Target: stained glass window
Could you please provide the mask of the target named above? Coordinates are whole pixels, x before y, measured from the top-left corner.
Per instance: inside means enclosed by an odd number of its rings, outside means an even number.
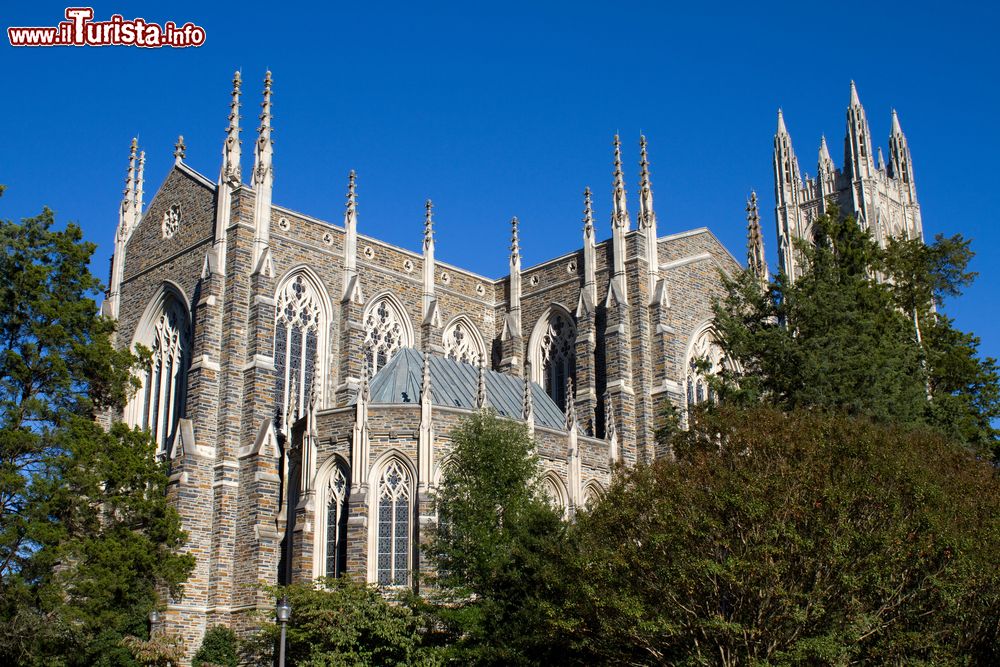
[[[411,343],[408,339],[402,316],[391,302],[384,298],[377,301],[368,312],[365,321],[365,335],[364,346],[365,361],[369,377],[374,376],[401,347],[409,346]]]
[[[377,529],[376,541],[377,557],[377,581],[380,585],[393,586],[406,586],[409,580],[410,540],[410,479],[408,471],[400,461],[392,460],[385,467],[378,482]]]
[[[572,377],[575,382],[575,350],[576,328],[572,319],[563,312],[554,310],[549,316],[548,321],[540,342],[542,374],[542,382],[548,395],[553,398],[560,409],[565,410],[567,379]]]
[[[327,488],[327,507],[325,557],[325,567],[324,572],[326,577],[339,577],[346,571],[346,557],[347,503],[349,495],[349,486],[347,477],[342,467],[338,465],[330,477]]]
[[[275,392],[279,420],[287,411],[293,416],[304,414],[314,380],[320,335],[326,324],[320,299],[313,287],[301,274],[291,280],[280,290],[276,302],[276,308],[274,358],[277,378]]]

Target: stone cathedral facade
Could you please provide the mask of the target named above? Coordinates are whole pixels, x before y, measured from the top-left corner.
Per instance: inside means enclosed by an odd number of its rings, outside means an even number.
[[[143,200],[144,155],[133,142],[103,313],[118,320],[118,344],[149,347],[154,356],[122,418],[151,432],[170,467],[169,497],[180,513],[197,563],[181,598],[164,600],[163,629],[182,637],[191,655],[207,626],[220,623],[247,630],[254,612],[272,605],[258,585],[347,574],[388,587],[412,587],[425,567],[418,547],[434,524],[433,493],[448,464],[451,431],[461,419],[484,407],[528,425],[544,465],[546,490],[568,518],[608,486],[613,466],[668,456],[653,437],[666,403],[682,408],[710,398],[703,375],[727,363],[713,337],[711,302],[721,291],[720,271],[732,275],[743,267],[707,229],[662,229],[655,214],[645,138],[639,142],[636,225],[630,220],[620,142],[615,136],[609,240],[600,240],[589,188],[583,193],[582,248],[533,266],[522,266],[517,219],[510,220],[509,274],[494,279],[436,259],[433,205],[425,202],[420,252],[407,251],[360,232],[354,171],[348,176],[344,220],[339,226],[272,203],[271,74],[267,73],[249,181],[243,181],[240,133],[240,76],[235,76],[220,175],[214,181],[186,165],[182,138],[178,140],[173,167],[147,206]],[[830,169],[830,185],[865,202],[907,174],[910,191],[899,189],[867,218],[920,227],[908,157],[903,139],[892,177],[871,169],[855,190],[849,177]],[[780,120],[775,155],[779,194],[779,234],[805,234],[815,185],[788,184],[783,170],[799,177],[787,134]],[[766,276],[756,196],[748,204],[749,264]],[[694,360],[710,359],[708,372]]]

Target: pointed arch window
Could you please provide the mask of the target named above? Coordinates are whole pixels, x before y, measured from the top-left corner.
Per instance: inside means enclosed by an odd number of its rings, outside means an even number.
[[[561,410],[565,410],[567,379],[571,378],[575,381],[575,355],[576,327],[571,317],[563,311],[554,309],[549,316],[539,340],[539,360],[541,377],[537,379],[544,387],[548,395],[554,400]]]
[[[369,310],[365,318],[365,333],[364,346],[365,362],[369,377],[374,376],[391,358],[401,348],[411,345],[403,317],[393,303],[386,298],[382,298],[375,302]]]
[[[710,328],[705,328],[695,339],[688,354],[686,385],[687,401],[688,407],[707,402],[716,400],[716,396],[710,385],[708,378],[719,373],[730,366],[726,357],[714,334]]]
[[[411,484],[409,470],[398,460],[392,459],[385,466],[379,478],[377,487],[376,556],[376,580],[378,584],[386,586],[406,586],[409,582],[411,530]]]
[[[319,352],[326,326],[325,311],[318,293],[310,281],[300,274],[293,277],[280,289],[276,300],[274,356],[276,375],[275,399],[278,406],[278,422],[284,415],[304,414],[318,369]]]
[[[338,464],[334,469],[328,480],[326,491],[326,514],[324,554],[324,575],[328,577],[338,577],[344,574],[346,570],[347,542],[347,505],[349,497],[349,483],[347,475],[343,467]]]
[[[461,362],[479,366],[485,356],[485,350],[478,333],[473,329],[472,325],[463,319],[458,319],[450,325],[444,334],[444,347],[446,356]]]
[[[186,308],[180,300],[168,292],[162,296],[162,305],[149,326],[141,327],[135,342],[151,349],[150,364],[142,371],[140,391],[132,398],[125,415],[127,423],[149,431],[157,445],[157,454],[162,455],[170,453],[178,422],[184,415],[186,388],[186,373],[189,360],[189,323]]]

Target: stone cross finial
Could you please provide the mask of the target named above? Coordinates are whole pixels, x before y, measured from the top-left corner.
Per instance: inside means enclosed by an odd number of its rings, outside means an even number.
[[[179,135],[176,143],[175,144],[174,156],[175,158],[175,164],[180,164],[184,159],[186,155],[186,144],[185,146],[183,135]]]

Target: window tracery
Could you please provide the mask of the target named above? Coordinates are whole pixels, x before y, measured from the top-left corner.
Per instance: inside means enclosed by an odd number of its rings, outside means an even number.
[[[374,376],[391,358],[400,348],[411,345],[401,315],[396,308],[388,299],[382,298],[377,301],[369,311],[365,319],[365,331],[364,348],[365,362],[369,377]]]
[[[449,326],[444,335],[445,356],[461,362],[475,365],[479,365],[484,358],[485,352],[477,334],[473,331],[468,323],[460,318]]]
[[[347,504],[349,496],[349,482],[342,465],[337,465],[330,476],[327,485],[326,491],[327,497],[325,533],[325,552],[324,575],[328,577],[339,577],[346,571],[347,521]]]
[[[692,345],[688,355],[687,375],[686,379],[687,403],[689,407],[709,401],[716,401],[716,396],[709,383],[708,378],[719,373],[728,365],[725,354],[711,329],[707,328],[701,332]]]
[[[377,488],[376,555],[376,580],[378,584],[388,586],[406,586],[409,582],[410,546],[411,537],[410,524],[410,508],[411,488],[409,472],[400,460],[392,459],[385,466],[379,479]]]
[[[325,314],[320,298],[313,286],[301,275],[296,275],[280,290],[276,300],[274,357],[277,380],[275,389],[279,421],[286,413],[291,417],[304,414],[313,384],[322,333],[326,325]]]
[[[576,326],[572,319],[565,313],[560,310],[552,310],[539,342],[541,373],[541,381],[548,395],[554,400],[561,410],[565,410],[567,379],[571,378],[575,381],[575,350]]]

